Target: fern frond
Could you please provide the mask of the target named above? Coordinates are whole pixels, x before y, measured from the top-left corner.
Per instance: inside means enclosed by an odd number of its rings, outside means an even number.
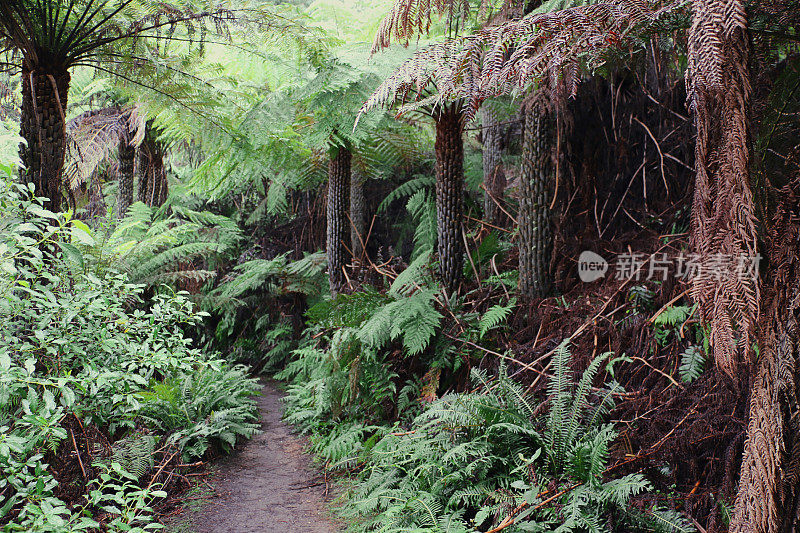
[[[699,346],[692,345],[682,352],[679,372],[681,379],[684,383],[689,383],[697,379],[703,373],[706,360],[706,356],[703,350]]]
[[[428,175],[418,175],[401,184],[388,194],[381,202],[378,207],[378,213],[385,212],[392,203],[396,200],[413,196],[417,192],[422,189],[427,189],[432,188],[435,184],[435,180],[434,176]]]
[[[497,304],[488,309],[486,313],[481,318],[479,324],[479,337],[482,339],[487,332],[498,327],[503,322],[507,319],[516,304],[516,299],[512,298],[507,305]]]

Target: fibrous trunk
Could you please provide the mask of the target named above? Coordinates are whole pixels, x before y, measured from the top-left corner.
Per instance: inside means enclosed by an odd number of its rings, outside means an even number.
[[[87,214],[90,219],[103,218],[107,217],[107,208],[103,194],[100,174],[97,170],[91,175],[88,193],[88,203],[86,207]]]
[[[136,149],[132,146],[127,138],[123,138],[119,144],[119,159],[120,163],[118,193],[117,212],[117,218],[120,219],[124,218],[133,202],[134,168],[136,153]]]
[[[151,151],[152,155],[149,178],[148,179],[149,186],[148,205],[152,207],[159,207],[165,203],[168,195],[168,184],[164,160],[164,152],[162,146],[158,143],[153,143]]]
[[[550,206],[550,190],[553,179],[552,174],[551,155],[552,118],[547,110],[529,104],[526,111],[522,155],[519,218],[519,291],[522,296],[528,298],[544,297],[549,291],[551,286],[549,270],[552,246],[552,234]]]
[[[436,166],[437,249],[439,257],[439,272],[442,283],[448,291],[452,292],[457,289],[463,274],[463,265],[464,247],[461,233],[464,189],[463,154],[463,124],[459,106],[454,105],[443,108],[436,116],[436,138],[435,142]]]
[[[151,207],[158,207],[164,204],[168,195],[168,185],[164,161],[164,150],[159,142],[150,138],[146,138],[139,151],[138,165],[138,181],[137,200]]]
[[[483,143],[482,156],[484,183],[484,217],[487,222],[493,224],[497,223],[499,210],[497,204],[503,196],[505,188],[505,175],[503,171],[501,162],[502,128],[497,122],[497,113],[490,104],[485,104],[481,109],[483,125],[482,130]]]
[[[363,253],[363,247],[366,236],[365,232],[366,228],[364,185],[364,178],[357,172],[353,172],[350,182],[350,212],[351,248],[354,259],[360,259]]]
[[[347,214],[349,207],[349,196],[351,165],[351,152],[346,148],[340,147],[330,161],[327,202],[327,255],[331,294],[336,294],[344,288],[346,280],[344,272],[346,261],[345,241],[349,238]]]
[[[24,182],[34,183],[36,196],[49,198],[48,208],[53,211],[61,211],[61,175],[64,162],[66,144],[65,139],[65,117],[70,77],[66,70],[44,71],[40,69],[32,70],[23,65],[22,80],[22,94],[21,135],[27,143],[20,145],[20,158],[25,168],[20,172]]]
[[[137,193],[136,198],[138,202],[146,203],[148,198],[149,159],[146,148],[144,145],[139,149],[136,163]]]

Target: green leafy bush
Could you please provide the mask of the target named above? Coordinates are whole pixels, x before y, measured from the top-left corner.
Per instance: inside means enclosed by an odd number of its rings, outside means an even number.
[[[169,439],[189,455],[198,455],[214,443],[228,450],[239,437],[253,435],[256,411],[251,398],[257,387],[242,368],[233,368],[196,348],[184,332],[196,326],[202,318],[184,293],[163,293],[145,305],[142,286],[129,283],[125,275],[102,267],[80,251],[90,245],[91,234],[84,224],[44,210],[28,188],[0,180],[0,208],[5,215],[0,221],[0,321],[0,524],[8,531],[76,531],[98,528],[94,515],[107,512],[103,526],[108,531],[140,531],[153,529],[151,501],[163,495],[155,485],[144,489],[135,484],[150,464],[135,461],[134,447],[123,442],[144,431],[162,441],[170,430]],[[85,426],[96,426],[122,444],[115,446],[116,457],[89,467],[88,493],[78,501],[64,502],[55,496],[58,484],[47,461],[68,437],[65,421],[74,416]],[[155,392],[169,384],[180,385],[179,416],[157,421],[151,416],[166,409]]]

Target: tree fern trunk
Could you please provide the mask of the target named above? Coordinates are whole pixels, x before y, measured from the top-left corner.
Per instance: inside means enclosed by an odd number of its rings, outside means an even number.
[[[521,296],[528,298],[544,297],[549,292],[551,285],[549,269],[552,245],[551,213],[549,208],[552,174],[550,137],[552,133],[551,119],[545,111],[536,110],[530,105],[526,113],[522,155],[522,167],[519,216],[519,291]]]
[[[439,258],[439,272],[441,280],[448,291],[456,291],[463,274],[463,261],[464,249],[461,231],[462,223],[464,184],[463,159],[463,125],[460,109],[456,104],[443,109],[436,117],[436,138],[435,142],[436,166],[437,247]]]
[[[23,66],[22,79],[22,94],[21,135],[27,142],[20,146],[20,158],[25,168],[21,172],[22,180],[35,185],[35,195],[49,199],[47,207],[53,211],[61,211],[61,176],[66,148],[65,139],[65,117],[70,79],[67,71],[33,71]]]
[[[90,219],[103,218],[107,217],[107,208],[103,194],[100,174],[97,170],[91,175],[88,194],[87,213]]]
[[[335,295],[344,288],[346,280],[343,269],[346,263],[345,243],[349,236],[348,230],[349,224],[346,216],[349,206],[349,185],[351,169],[351,151],[343,147],[338,149],[336,153],[330,160],[327,202],[327,258],[331,292]]]
[[[351,175],[350,188],[351,250],[355,259],[361,258],[363,251],[363,243],[366,238],[366,221],[365,210],[364,179],[357,171]]]
[[[160,207],[165,203],[168,195],[168,186],[165,166],[164,163],[164,152],[162,146],[156,142],[152,142],[152,148],[153,158],[151,164],[151,168],[152,172],[149,180],[151,184],[151,194],[149,204],[152,207]]]
[[[124,218],[133,202],[134,170],[136,154],[135,148],[130,145],[128,139],[123,139],[119,144],[119,155],[120,165],[117,210],[117,218],[120,219]]]
[[[137,194],[136,198],[138,202],[147,203],[150,172],[150,160],[146,146],[144,143],[138,151],[137,164],[136,163],[137,185]]]
[[[484,193],[484,217],[486,221],[493,224],[497,223],[499,210],[496,203],[501,199],[505,188],[505,177],[501,167],[502,127],[497,125],[497,113],[490,104],[486,104],[481,108],[483,125],[482,131],[483,143],[482,153]]]
[[[164,151],[160,143],[147,137],[139,150],[138,167],[138,181],[137,200],[142,202],[151,207],[158,207],[164,204],[168,195],[168,184],[164,162]]]

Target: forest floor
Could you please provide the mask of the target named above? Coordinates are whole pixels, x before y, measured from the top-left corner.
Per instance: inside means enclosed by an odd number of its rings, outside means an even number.
[[[182,511],[168,522],[166,531],[173,533],[258,533],[265,531],[285,531],[315,533],[328,533],[341,530],[330,517],[324,493],[326,483],[317,483],[318,473],[312,468],[310,456],[304,452],[305,441],[291,432],[290,427],[281,420],[283,406],[280,400],[283,394],[272,381],[265,381],[261,396],[258,401],[263,431],[247,442],[231,456],[220,461],[207,481],[211,490],[200,486],[187,494]]]

